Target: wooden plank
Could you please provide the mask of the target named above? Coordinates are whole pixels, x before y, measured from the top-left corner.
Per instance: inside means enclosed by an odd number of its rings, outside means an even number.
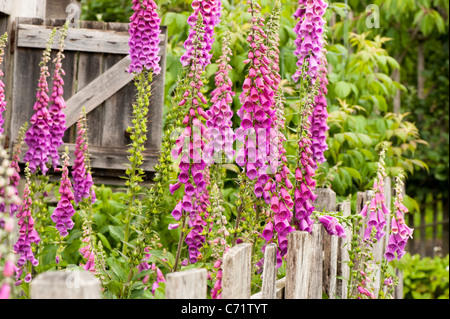
[[[276,244],[272,243],[267,245],[265,249],[264,258],[263,275],[261,295],[262,299],[276,299],[276,291],[277,263],[276,258],[277,252],[277,248]]]
[[[222,299],[249,299],[251,295],[251,273],[252,269],[251,264],[251,258],[252,244],[244,243],[233,247],[228,252],[224,254],[222,270],[223,268],[222,287]]]
[[[99,105],[105,101],[131,81],[133,80],[133,75],[127,72],[127,69],[131,61],[128,55],[112,67],[81,90],[75,95],[70,98],[66,103],[66,108],[64,112],[66,116],[66,126],[69,127],[76,123],[84,106],[87,114],[93,110]]]
[[[128,160],[129,154],[125,148],[121,147],[106,147],[89,145],[89,150],[91,165],[95,173],[95,169],[123,170],[125,169],[124,165]],[[154,171],[153,166],[158,162],[159,156],[159,152],[154,150],[145,150],[147,151],[142,153],[145,159],[141,167],[146,171]],[[70,154],[74,153],[76,145],[74,144],[69,144],[65,143],[58,149],[60,156],[65,151],[65,147],[67,146]],[[21,162],[23,162],[23,158],[28,148],[26,145],[21,148]],[[72,155],[69,159],[69,165],[73,165],[74,156]]]
[[[188,271],[176,272],[167,274],[166,279],[166,284],[165,295],[166,299],[206,299],[207,295],[207,273],[206,269],[193,269]]]
[[[346,238],[338,238],[338,245],[337,268],[337,276],[345,279],[337,279],[336,284],[336,294],[337,298],[343,299],[347,299],[348,280],[350,277],[350,269],[348,266],[349,256],[348,249],[350,249],[349,245],[352,238],[352,230],[346,227],[345,228]],[[350,216],[351,212],[351,205],[349,201],[345,201],[347,202],[339,203],[337,209],[342,212],[343,216],[346,217]]]
[[[286,277],[284,277],[276,281],[275,288],[275,299],[284,299],[284,294],[286,282]],[[252,295],[250,299],[263,299],[261,290],[260,292],[256,293],[253,295]]]
[[[100,299],[100,283],[99,279],[89,272],[84,270],[78,270],[74,271],[48,271],[38,275],[31,283],[31,299]]]
[[[337,281],[336,277],[337,273],[338,242],[338,237],[334,235],[329,235],[324,227],[321,227],[320,231],[322,232],[323,244],[323,277],[322,281],[323,291],[328,297],[330,299],[335,299],[336,293],[336,289]]]
[[[102,53],[121,54],[125,55],[129,53],[129,35],[127,31],[104,31],[81,28],[69,28],[67,35],[65,51],[77,51]],[[20,24],[18,27],[17,47],[40,48],[45,50],[46,40],[51,32],[51,28],[41,26],[25,24]],[[161,41],[160,46],[161,48],[166,40],[164,33],[161,33],[159,37]],[[55,39],[56,44],[58,40],[58,35]],[[57,49],[57,45],[52,48]]]
[[[127,147],[132,142],[126,131],[129,126],[132,126],[132,118],[133,106],[132,102],[136,100],[137,91],[133,79],[125,85],[107,99],[105,101],[102,110],[102,122],[108,125],[102,125],[102,130],[101,134],[102,138],[100,142],[100,146],[120,146]],[[122,57],[116,54],[103,54],[103,69],[108,70],[114,67],[115,64],[119,62]],[[105,23],[105,30],[113,30],[119,32],[127,30],[128,25],[123,23]],[[151,117],[147,117],[147,121],[149,121]],[[148,133],[147,135],[147,141],[149,138]]]
[[[336,211],[336,193],[332,190],[328,188],[317,188],[312,191],[317,195],[317,197],[314,202],[315,210],[321,212],[325,210],[326,211]]]
[[[322,299],[322,257],[323,251],[320,227],[322,226],[315,224],[311,233],[300,231],[294,231],[288,235],[288,250],[286,260],[286,276],[285,299]]]
[[[79,52],[77,70],[78,68],[77,88],[75,93],[80,91],[104,72],[103,65],[103,53]],[[102,137],[102,127],[105,125],[102,119],[103,105],[101,105],[92,110],[87,117],[88,137],[89,145],[100,145]],[[104,27],[104,22],[94,21],[81,21],[80,27],[90,29],[102,30]],[[72,126],[72,130],[75,131],[76,125]],[[70,142],[74,143],[75,139]]]

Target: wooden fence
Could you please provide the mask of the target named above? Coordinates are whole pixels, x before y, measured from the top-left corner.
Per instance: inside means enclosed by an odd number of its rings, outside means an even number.
[[[311,233],[300,231],[294,231],[288,235],[288,248],[286,258],[286,277],[277,280],[276,254],[276,244],[269,244],[265,250],[262,283],[261,290],[255,294],[251,295],[251,280],[253,271],[252,258],[252,245],[247,243],[236,245],[223,256],[222,299],[322,299],[324,295],[331,299],[347,299],[348,281],[350,270],[347,263],[349,259],[347,243],[353,238],[351,229],[346,229],[346,238],[329,235],[321,224],[315,224]],[[167,274],[166,279],[166,299],[207,299],[207,269],[194,269]],[[336,203],[336,195],[331,189],[316,189],[317,198],[315,203],[316,210],[339,211],[345,216],[349,216],[351,212],[350,202]],[[374,246],[374,260],[372,264],[375,295],[378,295],[380,284],[380,274],[376,263],[382,260],[387,240],[386,236]],[[363,206],[371,197],[371,191],[357,193],[356,212],[360,212]],[[53,298],[54,294],[51,289],[41,290],[31,298]],[[390,179],[385,178],[385,194],[386,202],[390,202],[392,189]],[[400,277],[400,282],[395,291],[394,298],[401,299],[403,295],[401,273],[397,273]],[[57,289],[64,289],[65,283],[60,279]],[[36,280],[31,285],[43,285],[41,281]],[[52,275],[46,275],[47,280],[53,282]],[[86,279],[93,288],[98,290],[98,286],[92,285],[91,281]],[[85,292],[87,297],[93,294]],[[64,296],[69,292],[65,291]]]
[[[409,215],[407,221],[409,226],[415,229],[415,236],[408,241],[407,250],[412,254],[420,254],[421,257],[430,257],[432,258],[438,256],[443,257],[449,254],[449,197],[445,198],[443,193],[435,192],[430,192],[419,204],[420,212]]]

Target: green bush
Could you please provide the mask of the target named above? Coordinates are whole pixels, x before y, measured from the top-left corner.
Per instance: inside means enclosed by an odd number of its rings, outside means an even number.
[[[420,258],[420,255],[416,254],[412,256],[408,253],[407,253],[400,262],[396,262],[395,264],[399,270],[403,270],[404,294],[404,299],[449,299],[449,254],[445,257],[424,258]]]

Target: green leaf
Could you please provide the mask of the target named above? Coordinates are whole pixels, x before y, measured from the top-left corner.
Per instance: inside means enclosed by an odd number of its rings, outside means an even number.
[[[124,240],[124,231],[122,226],[114,226],[110,225],[109,227],[109,231],[111,235],[116,241],[121,242]]]
[[[360,173],[355,169],[351,167],[342,167],[342,169],[344,169],[352,176],[350,177],[357,179],[361,184],[362,182],[362,178]]]
[[[341,98],[339,99],[344,99],[350,94],[351,90],[352,89],[350,84],[346,82],[342,81],[340,81],[336,83],[334,91],[337,97]]]
[[[95,234],[100,238],[100,239],[102,243],[102,245],[110,250],[112,250],[111,246],[108,240],[107,239],[102,233],[99,232]]]
[[[126,264],[124,263],[119,263],[114,257],[110,257],[106,259],[107,263],[114,274],[120,281],[125,282],[127,279],[128,274],[126,270],[121,266],[126,266]]]

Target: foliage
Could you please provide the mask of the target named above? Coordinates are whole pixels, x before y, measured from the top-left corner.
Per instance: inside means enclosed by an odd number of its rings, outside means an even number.
[[[403,290],[405,299],[449,299],[449,254],[445,257],[439,257],[429,258],[431,257],[422,258],[417,254],[412,256],[408,252],[401,260],[393,263],[401,271],[403,271]]]

